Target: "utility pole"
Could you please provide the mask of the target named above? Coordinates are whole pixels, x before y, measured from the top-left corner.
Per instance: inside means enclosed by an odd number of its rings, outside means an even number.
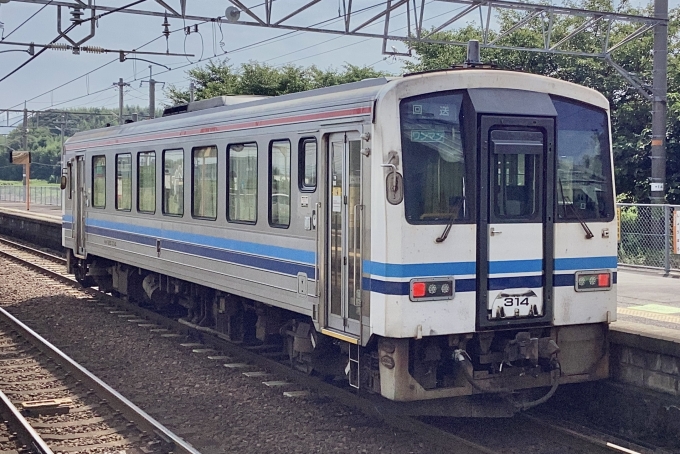
[[[124,106],[123,89],[125,86],[129,86],[129,84],[128,83],[124,83],[122,77],[121,79],[120,77],[118,82],[113,84],[113,86],[118,86],[119,88],[119,125],[123,125],[123,112]]]
[[[24,103],[23,116],[22,141],[22,149],[26,151],[27,151],[28,147],[27,143],[28,123],[28,111],[26,107],[26,102]]]
[[[28,142],[27,138],[28,130],[28,111],[26,107],[26,102],[24,103],[23,120],[22,143],[22,151],[28,152],[29,157],[25,165],[25,183],[26,211],[30,211],[30,153],[28,149]]]
[[[157,83],[161,83],[164,87],[164,82],[154,80],[152,74],[152,67],[153,66],[149,65],[150,76],[148,81],[140,81],[140,88],[144,82],[149,82],[149,119],[155,118],[155,87]]]
[[[659,23],[654,26],[653,51],[652,124],[651,157],[651,202],[660,204],[665,202],[666,159],[666,140],[667,90],[667,52],[668,28],[667,24],[668,14],[668,0],[654,0],[654,18],[666,19],[666,23]]]

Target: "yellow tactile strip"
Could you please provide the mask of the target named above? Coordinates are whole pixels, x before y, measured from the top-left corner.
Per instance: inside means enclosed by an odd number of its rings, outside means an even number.
[[[670,323],[679,324],[680,326],[680,316],[676,315],[672,315],[662,314],[644,311],[620,307],[616,309],[618,314],[644,318],[652,320]]]

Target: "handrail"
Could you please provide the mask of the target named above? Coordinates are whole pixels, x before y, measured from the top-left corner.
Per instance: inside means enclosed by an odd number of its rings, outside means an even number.
[[[314,267],[315,289],[314,296],[318,297],[320,294],[319,271],[319,258],[320,254],[319,241],[320,237],[319,233],[320,227],[320,219],[321,202],[316,202],[315,206],[316,210],[315,218],[312,219],[313,226],[315,230],[315,260]]]
[[[358,304],[356,304],[356,299],[357,281],[356,277],[357,271],[356,260],[357,262],[357,253],[356,249],[357,241],[357,233],[360,233],[361,229],[363,226],[358,213],[363,211],[363,205],[357,204],[353,206],[354,211],[354,215],[355,225],[352,237],[353,273],[353,289],[352,297],[355,303],[354,306],[361,306]]]

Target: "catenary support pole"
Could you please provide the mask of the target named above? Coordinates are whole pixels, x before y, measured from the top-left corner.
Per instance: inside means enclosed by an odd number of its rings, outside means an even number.
[[[654,29],[653,52],[653,76],[652,127],[651,154],[651,203],[665,203],[666,157],[666,135],[667,67],[668,29],[667,22],[655,24]],[[654,0],[654,17],[668,20],[668,0]]]
[[[114,86],[118,86],[119,90],[119,125],[123,125],[124,96],[124,94],[123,90],[125,86],[129,86],[129,84],[128,83],[124,83],[122,77],[121,79],[120,77],[118,82],[113,84]]]

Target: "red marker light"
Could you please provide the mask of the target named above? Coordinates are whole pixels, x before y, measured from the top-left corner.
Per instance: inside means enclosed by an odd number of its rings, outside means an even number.
[[[598,287],[609,287],[610,283],[609,285],[610,276],[607,272],[606,274],[598,274]]]
[[[412,285],[412,296],[416,298],[420,297],[424,297],[426,293],[426,286],[424,282],[414,282]]]

